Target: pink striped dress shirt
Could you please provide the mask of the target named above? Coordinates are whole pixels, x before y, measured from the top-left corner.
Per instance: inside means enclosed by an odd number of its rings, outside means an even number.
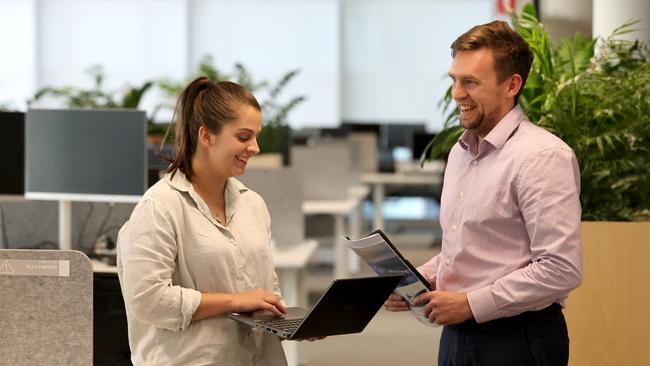
[[[440,221],[443,232],[441,253],[420,267],[420,271],[438,290],[467,293],[469,303],[475,319],[478,323],[544,308],[555,302],[562,304],[570,291],[580,284],[582,276],[582,254],[580,234],[581,209],[579,199],[580,176],[577,160],[571,148],[551,133],[527,121],[520,107],[516,105],[480,143],[473,131],[466,131],[451,151],[445,173],[441,205]]]

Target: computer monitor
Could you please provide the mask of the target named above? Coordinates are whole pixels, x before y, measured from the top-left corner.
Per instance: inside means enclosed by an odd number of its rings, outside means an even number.
[[[413,154],[413,159],[418,160],[423,153],[424,153],[425,149],[430,142],[436,135],[432,133],[420,132],[413,132],[411,142],[411,147]]]
[[[377,123],[370,122],[366,123],[362,122],[343,122],[341,126],[350,132],[369,132],[373,133],[379,137],[381,132],[381,125]]]
[[[147,188],[147,165],[145,137],[146,129],[145,112],[133,110],[45,110],[36,109],[27,111],[25,134],[25,196],[29,199],[71,201],[136,202]]]
[[[0,112],[0,151],[0,155],[3,160],[3,177],[0,181],[0,197],[5,196],[23,196],[24,192],[24,177],[25,173],[24,162],[24,142],[25,120],[25,114],[20,112]]]
[[[385,125],[383,133],[385,140],[386,147],[391,151],[397,147],[410,147],[411,142],[410,141],[412,135],[417,132],[425,132],[425,127],[424,123],[393,123]]]
[[[173,145],[167,144],[162,147],[157,144],[155,145],[148,145],[147,148],[148,170],[148,187],[152,186],[159,181],[162,173],[169,167],[170,163],[162,159],[161,156],[166,157],[173,158],[174,154]]]
[[[347,137],[348,133],[348,132],[345,128],[341,127],[329,127],[327,128],[321,128],[320,131],[320,137],[325,138],[343,138]]]

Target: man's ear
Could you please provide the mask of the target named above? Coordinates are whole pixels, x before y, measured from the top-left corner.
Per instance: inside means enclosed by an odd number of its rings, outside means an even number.
[[[507,96],[507,97],[511,97],[513,98],[518,94],[520,90],[523,86],[523,81],[521,75],[517,74],[513,74],[509,79],[508,83]]]
[[[206,147],[211,147],[212,145],[212,135],[208,130],[208,129],[203,126],[201,126],[198,131],[199,143]]]

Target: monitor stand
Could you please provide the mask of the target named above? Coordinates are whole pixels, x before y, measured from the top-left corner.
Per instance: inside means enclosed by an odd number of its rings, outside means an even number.
[[[59,222],[59,249],[64,250],[72,250],[71,239],[71,229],[72,225],[71,220],[71,200],[59,200],[59,212],[58,216]]]

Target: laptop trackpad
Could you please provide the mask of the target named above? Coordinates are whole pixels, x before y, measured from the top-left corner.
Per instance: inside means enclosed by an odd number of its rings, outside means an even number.
[[[298,307],[289,307],[286,314],[281,317],[279,317],[272,312],[266,310],[253,312],[252,315],[253,320],[257,321],[261,321],[270,320],[281,318],[289,319],[300,318],[304,318],[308,314],[308,310]]]

